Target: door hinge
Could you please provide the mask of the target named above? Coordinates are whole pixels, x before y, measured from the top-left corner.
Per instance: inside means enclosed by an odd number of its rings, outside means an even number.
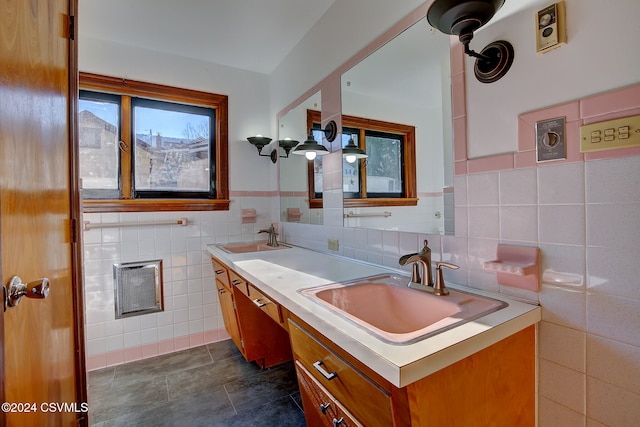
[[[240,342],[241,346],[244,350],[245,347],[244,342],[241,338]]]
[[[236,305],[235,301],[232,301],[233,309],[236,310],[237,308],[236,309]]]
[[[79,225],[79,221],[75,218],[71,218],[69,219],[70,237],[71,243],[78,243],[79,241],[79,231],[78,227]]]
[[[74,15],[70,15],[68,21],[68,38],[71,40],[75,40],[75,17]]]

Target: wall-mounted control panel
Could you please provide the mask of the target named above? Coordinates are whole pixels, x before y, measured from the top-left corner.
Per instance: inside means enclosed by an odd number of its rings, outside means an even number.
[[[555,3],[540,10],[536,13],[536,52],[543,53],[547,51],[560,46],[566,43],[565,6],[564,1]]]
[[[591,124],[580,127],[580,152],[587,152],[600,151],[620,148],[626,148],[636,146],[640,146],[640,115]]]

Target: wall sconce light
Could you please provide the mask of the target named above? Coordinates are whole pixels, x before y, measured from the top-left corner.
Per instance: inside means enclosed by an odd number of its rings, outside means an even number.
[[[288,158],[289,156],[290,151],[299,144],[299,141],[291,139],[292,138],[286,138],[282,140],[279,140],[278,143],[279,147],[283,149],[285,152],[285,156],[279,156],[283,158]]]
[[[513,46],[507,41],[503,40],[492,42],[478,53],[469,48],[469,44],[473,36],[473,32],[487,23],[502,6],[505,0],[435,0],[429,8],[427,15],[429,24],[446,34],[459,35],[459,40],[464,46],[465,54],[475,58],[474,74],[481,83],[491,83],[497,81],[507,73],[513,62],[514,54]]]
[[[364,150],[357,146],[356,146],[352,136],[350,138],[347,145],[342,150],[342,154],[344,159],[349,163],[354,163],[358,159],[366,158],[368,157]]]
[[[272,163],[276,163],[278,155],[277,154],[277,150],[273,149],[270,154],[262,154],[262,149],[272,141],[272,139],[258,134],[258,135],[251,137],[246,138],[250,143],[256,147],[260,156],[270,157],[272,162]]]
[[[329,154],[327,148],[317,142],[314,138],[312,131],[310,130],[309,134],[306,141],[296,147],[291,153],[299,155],[304,155],[309,160],[314,160],[317,155],[322,155]]]

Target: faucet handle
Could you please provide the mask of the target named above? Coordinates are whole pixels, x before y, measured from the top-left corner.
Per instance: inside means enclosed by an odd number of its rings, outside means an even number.
[[[453,269],[457,269],[460,267],[454,264],[443,262],[436,262],[436,282],[434,288],[434,293],[441,295],[448,295],[449,291],[446,289],[442,269],[442,267]]]

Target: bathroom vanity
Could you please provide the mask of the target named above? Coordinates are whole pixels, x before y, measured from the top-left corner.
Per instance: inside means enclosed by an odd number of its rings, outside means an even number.
[[[539,306],[501,298],[502,307],[483,316],[401,344],[388,342],[304,294],[305,289],[397,272],[386,268],[294,247],[256,252],[232,253],[216,245],[209,245],[226,328],[245,358],[265,368],[294,358],[307,425],[436,426],[535,425],[535,325],[541,317]]]

